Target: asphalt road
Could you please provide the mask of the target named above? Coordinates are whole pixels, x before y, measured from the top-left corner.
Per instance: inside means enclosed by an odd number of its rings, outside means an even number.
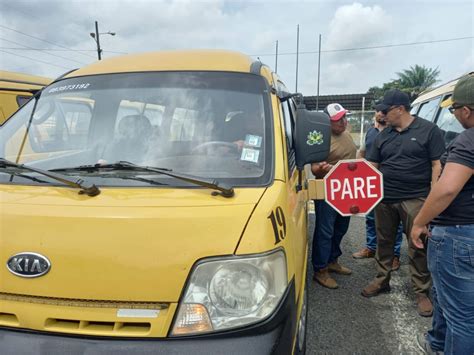
[[[367,299],[360,295],[361,291],[374,276],[376,272],[374,259],[355,260],[350,255],[364,246],[365,236],[365,219],[360,217],[352,217],[349,231],[344,238],[342,244],[343,255],[339,258],[340,263],[350,268],[353,272],[351,276],[333,275],[340,287],[335,290],[326,289],[312,280],[312,270],[309,265],[307,274],[309,311],[308,315],[307,354],[421,354],[416,342],[416,334],[430,330],[431,318],[420,317],[416,311],[415,297],[412,290],[408,267],[407,243],[405,238],[402,246],[401,267],[399,271],[392,273],[391,286],[392,292]],[[314,227],[314,213],[310,217],[310,240],[312,240],[312,231]]]

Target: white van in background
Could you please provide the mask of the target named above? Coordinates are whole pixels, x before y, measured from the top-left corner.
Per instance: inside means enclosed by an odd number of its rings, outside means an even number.
[[[430,90],[423,92],[412,104],[411,114],[413,114],[432,122],[438,125],[443,132],[446,144],[447,145],[460,133],[464,130],[464,129],[447,107],[446,108],[440,107],[441,103],[452,95],[455,86],[460,78],[456,78],[456,79]]]

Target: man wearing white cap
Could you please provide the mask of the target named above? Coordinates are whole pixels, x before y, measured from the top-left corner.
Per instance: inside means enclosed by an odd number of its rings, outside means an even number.
[[[312,258],[312,263],[314,272],[313,279],[323,286],[332,289],[338,288],[338,284],[329,274],[329,272],[345,275],[351,274],[351,270],[339,264],[337,260],[342,253],[340,246],[341,240],[346,233],[349,227],[350,217],[344,217],[340,215],[328,204],[324,201],[315,201],[316,217],[315,229],[313,237]],[[330,117],[331,131],[331,146],[329,155],[326,162],[312,163],[311,169],[316,178],[323,178],[329,171],[339,160],[350,159],[354,159],[356,155],[356,146],[350,134],[346,131],[347,123],[346,115],[348,112],[338,103],[328,104],[324,111]]]

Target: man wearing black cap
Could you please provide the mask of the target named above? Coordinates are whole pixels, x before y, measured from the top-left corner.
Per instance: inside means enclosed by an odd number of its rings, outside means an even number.
[[[440,158],[446,149],[442,133],[436,125],[421,118],[409,114],[410,104],[408,95],[395,89],[385,93],[382,103],[376,106],[376,110],[383,113],[389,126],[378,135],[367,157],[383,174],[384,182],[384,199],[375,209],[375,214],[377,241],[376,259],[377,267],[377,274],[374,280],[361,292],[364,297],[371,297],[391,290],[389,285],[394,255],[394,247],[398,225],[402,222],[405,234],[409,237],[414,219],[421,207],[430,190],[432,182],[436,182],[440,172]],[[432,316],[432,305],[428,296],[431,283],[431,278],[427,267],[426,250],[417,248],[408,239],[409,268],[416,297],[418,313],[423,316]]]
[[[375,258],[376,244],[375,215],[373,210],[368,214],[366,216],[366,246],[360,250],[351,255],[356,259]],[[376,110],[373,126],[369,128],[364,138],[363,143],[360,148],[357,155],[358,158],[366,158],[367,152],[370,151],[377,135],[386,128],[387,124],[385,120],[385,115],[381,112]],[[394,257],[392,265],[392,271],[397,271],[400,267],[400,258],[403,235],[402,225],[400,223],[397,233],[396,242],[394,248]],[[380,102],[375,103],[379,104]]]

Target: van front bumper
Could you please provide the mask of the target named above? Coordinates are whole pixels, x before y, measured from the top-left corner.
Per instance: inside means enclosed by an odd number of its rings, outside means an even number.
[[[156,339],[133,338],[129,339],[78,337],[20,330],[13,328],[0,328],[0,350],[1,355],[26,354],[77,354],[100,355],[109,354],[113,355],[124,354],[216,354],[259,354],[291,354],[297,323],[297,308],[295,302],[295,289],[294,280],[292,280],[283,299],[275,313],[268,319],[260,323],[243,329],[206,335],[174,338]]]

